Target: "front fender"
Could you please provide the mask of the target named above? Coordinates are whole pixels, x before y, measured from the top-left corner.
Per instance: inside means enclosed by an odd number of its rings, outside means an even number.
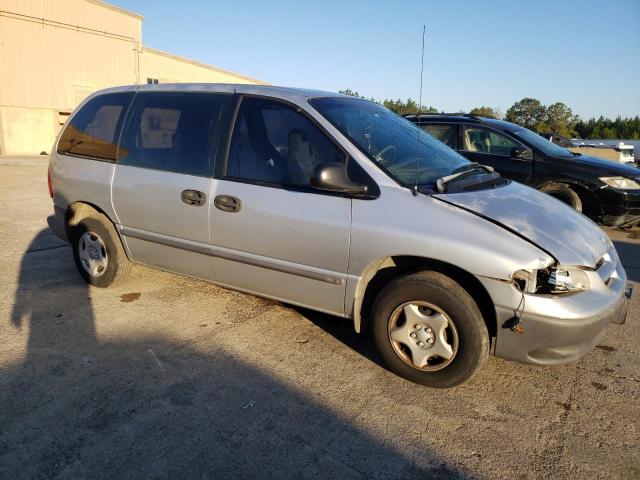
[[[391,265],[395,257],[415,257],[452,265],[472,275],[506,279],[510,279],[513,272],[525,268],[537,269],[546,267],[554,261],[552,257],[533,244],[497,225],[474,214],[425,195],[414,196],[407,189],[384,186],[380,199],[372,201],[353,200],[350,258],[345,297],[345,316],[353,317],[356,330],[360,331],[362,302],[369,282],[380,269]]]

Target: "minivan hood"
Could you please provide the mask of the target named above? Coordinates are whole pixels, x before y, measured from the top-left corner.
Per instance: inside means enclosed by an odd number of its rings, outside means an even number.
[[[511,183],[491,190],[482,190],[451,194],[437,194],[433,197],[481,216],[519,234],[551,255],[563,265],[573,265],[593,267],[608,250],[609,240],[607,236],[594,222],[553,197],[516,182]]]

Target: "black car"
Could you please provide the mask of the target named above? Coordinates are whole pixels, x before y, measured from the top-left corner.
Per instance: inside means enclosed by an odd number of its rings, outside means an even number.
[[[405,117],[473,162],[492,167],[504,177],[523,183],[550,194],[575,208],[599,223],[611,226],[628,226],[640,223],[640,168],[572,152],[555,144],[526,128],[501,120],[464,114],[424,114]]]

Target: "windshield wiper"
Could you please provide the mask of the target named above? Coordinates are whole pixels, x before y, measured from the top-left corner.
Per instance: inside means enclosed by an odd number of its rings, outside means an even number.
[[[463,165],[453,170],[449,175],[451,175],[459,173],[463,173],[469,171],[471,171],[483,166],[478,163],[479,162],[471,162]]]
[[[463,166],[456,169],[450,174],[445,176],[440,177],[436,182],[437,189],[440,193],[444,193],[446,189],[446,185],[450,182],[455,180],[473,171],[482,170],[488,173],[494,173],[494,168],[489,166],[484,165],[474,162]]]

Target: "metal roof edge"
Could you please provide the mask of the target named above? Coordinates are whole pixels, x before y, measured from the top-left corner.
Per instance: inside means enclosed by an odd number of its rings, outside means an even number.
[[[144,19],[144,16],[135,12],[107,3],[101,0],[84,0],[90,3],[110,9],[142,20]]]

